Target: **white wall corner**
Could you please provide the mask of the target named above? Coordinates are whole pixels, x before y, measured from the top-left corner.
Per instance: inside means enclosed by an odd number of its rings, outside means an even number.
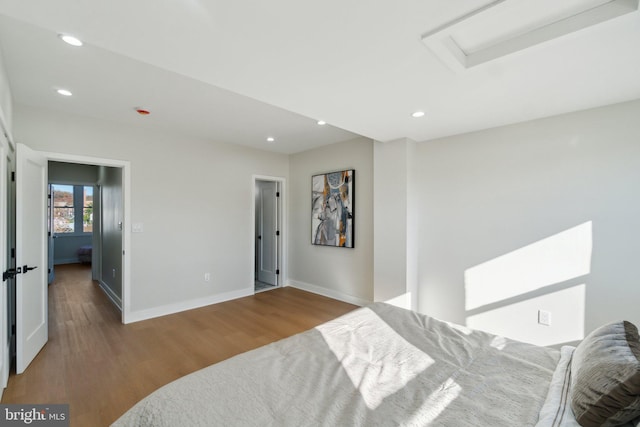
[[[383,143],[375,141],[374,147],[374,301],[389,301],[404,295],[410,295],[412,307],[417,307],[416,293],[417,289],[417,249],[416,232],[417,228],[415,187],[411,183],[415,168],[413,164],[415,160],[416,142],[409,139],[405,138]]]
[[[406,288],[409,299],[410,309],[417,310],[418,306],[418,300],[419,252],[419,193],[420,189],[417,183],[417,174],[419,167],[417,156],[417,143],[412,140],[407,140],[407,187],[406,191],[407,195],[407,200],[406,249]]]
[[[344,302],[360,306],[365,306],[373,302],[338,291],[330,289],[324,287],[295,280],[288,280],[287,285],[295,288]]]

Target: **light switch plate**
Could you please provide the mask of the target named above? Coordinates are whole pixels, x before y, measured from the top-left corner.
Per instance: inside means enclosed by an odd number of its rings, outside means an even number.
[[[550,326],[551,324],[551,314],[549,311],[543,310],[538,310],[538,323],[542,325]]]

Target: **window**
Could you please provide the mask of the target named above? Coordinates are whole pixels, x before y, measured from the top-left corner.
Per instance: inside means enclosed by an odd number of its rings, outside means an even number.
[[[82,214],[83,222],[83,232],[87,233],[91,233],[93,230],[93,187],[89,186],[83,186],[83,216]]]
[[[67,185],[53,185],[53,229],[54,233],[74,233],[75,215],[73,191],[74,190],[73,186]]]
[[[91,233],[93,229],[93,186],[70,185],[52,184],[53,212],[53,232],[57,234],[86,233]]]

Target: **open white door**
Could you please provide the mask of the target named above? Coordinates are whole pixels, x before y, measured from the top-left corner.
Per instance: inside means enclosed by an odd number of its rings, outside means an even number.
[[[17,265],[21,272],[16,277],[16,373],[22,373],[46,343],[48,336],[47,243],[47,158],[21,144],[17,144],[16,163],[16,249]]]
[[[9,183],[9,176],[8,142],[3,133],[0,132],[0,218],[2,218],[0,225],[0,271],[4,273],[8,270],[7,253],[7,248],[9,244],[9,239],[8,235],[9,229],[8,225],[9,219],[8,205]],[[8,283],[3,273],[3,277],[0,287],[0,398],[2,394],[2,390],[6,387],[9,375],[10,347],[9,339],[7,331],[8,315],[8,293],[7,289]]]
[[[265,283],[273,285],[277,285],[277,271],[278,267],[277,238],[278,229],[277,224],[277,183],[270,181],[257,181],[257,187],[258,193],[256,210],[257,218],[257,264],[258,280]]]

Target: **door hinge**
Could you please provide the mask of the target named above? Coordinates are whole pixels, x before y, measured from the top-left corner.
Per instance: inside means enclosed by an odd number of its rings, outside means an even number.
[[[276,192],[276,197],[280,197],[280,192]]]
[[[278,275],[280,274],[280,270],[278,269],[277,268],[275,274]]]
[[[11,248],[11,258],[15,258],[16,254],[16,252],[15,248]]]
[[[12,171],[11,174],[11,181],[14,182],[15,182],[15,171]]]
[[[278,229],[276,232],[276,236],[279,236],[280,235],[280,231]]]
[[[12,335],[15,335],[16,333],[16,325],[14,325],[16,324],[12,325],[11,330]]]

